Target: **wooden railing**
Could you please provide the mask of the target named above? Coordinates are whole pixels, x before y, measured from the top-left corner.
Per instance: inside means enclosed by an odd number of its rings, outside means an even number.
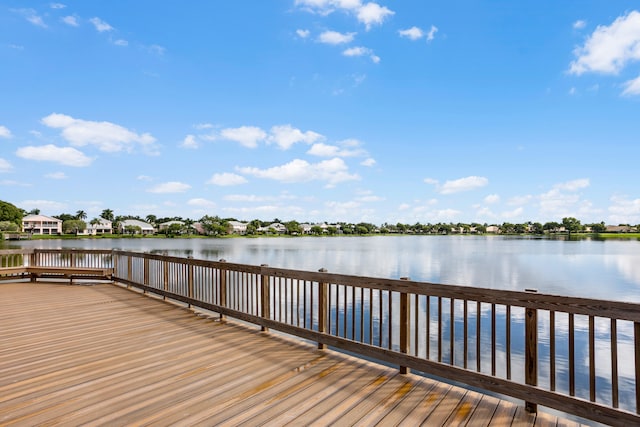
[[[115,281],[185,303],[259,325],[264,330],[272,329],[317,342],[320,349],[329,346],[398,366],[403,373],[412,370],[523,400],[531,412],[541,405],[610,425],[640,425],[640,389],[636,386],[640,372],[640,304],[540,294],[532,290],[520,292],[418,282],[405,278],[396,280],[337,274],[322,270],[314,272],[200,260],[122,251],[55,251],[39,250],[30,259],[39,265],[60,265],[61,261],[86,266],[113,268]]]

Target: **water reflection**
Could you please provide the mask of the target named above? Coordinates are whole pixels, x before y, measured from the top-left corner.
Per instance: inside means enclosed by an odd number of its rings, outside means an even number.
[[[636,241],[555,240],[493,236],[376,236],[370,237],[297,238],[185,239],[110,239],[42,240],[15,242],[14,247],[59,248],[116,249],[160,253],[175,256],[214,260],[225,259],[229,262],[315,271],[325,267],[331,272],[389,278],[409,277],[413,280],[511,290],[537,289],[540,293],[546,293],[640,302],[640,244]]]

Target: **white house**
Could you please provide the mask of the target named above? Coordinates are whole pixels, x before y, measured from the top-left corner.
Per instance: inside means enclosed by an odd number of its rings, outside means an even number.
[[[142,221],[133,219],[128,219],[121,222],[119,226],[120,233],[124,233],[128,227],[132,226],[133,227],[139,227],[141,231],[139,232],[144,235],[150,235],[155,233],[155,229],[152,225]]]
[[[33,234],[48,235],[58,235],[62,234],[62,227],[63,221],[59,219],[50,217],[43,215],[38,215],[30,214],[22,218],[22,232],[25,232]]]
[[[108,234],[112,234],[113,232],[112,222],[103,218],[98,218],[99,222],[95,224],[87,223],[87,234],[91,235]]]
[[[270,233],[268,232],[274,232],[278,234],[286,234],[287,230],[286,226],[280,223],[273,223],[265,227],[259,227],[258,231]]]
[[[248,223],[245,223],[237,221],[228,221],[227,224],[227,232],[230,234],[238,234],[242,235],[246,234],[247,231],[247,227]]]

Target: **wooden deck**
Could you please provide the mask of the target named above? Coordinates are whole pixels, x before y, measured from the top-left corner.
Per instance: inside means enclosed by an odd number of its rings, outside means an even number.
[[[0,287],[0,425],[189,425],[277,425],[430,425],[518,425],[579,425],[573,422],[540,412],[536,415],[525,413],[523,406],[412,374],[402,376],[397,370],[330,351],[317,350],[314,346],[229,321],[223,322],[196,314],[192,311],[109,284],[81,285],[38,283],[2,283]]]

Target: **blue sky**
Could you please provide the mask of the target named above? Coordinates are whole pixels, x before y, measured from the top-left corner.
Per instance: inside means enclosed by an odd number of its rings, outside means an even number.
[[[0,0],[0,199],[48,215],[86,211],[90,220],[109,208],[117,215],[201,217],[206,214],[241,219],[394,223],[559,221],[567,215],[585,222],[640,223],[640,172],[640,9],[636,1],[525,1],[255,0],[175,2],[125,1],[66,1],[58,3]]]

